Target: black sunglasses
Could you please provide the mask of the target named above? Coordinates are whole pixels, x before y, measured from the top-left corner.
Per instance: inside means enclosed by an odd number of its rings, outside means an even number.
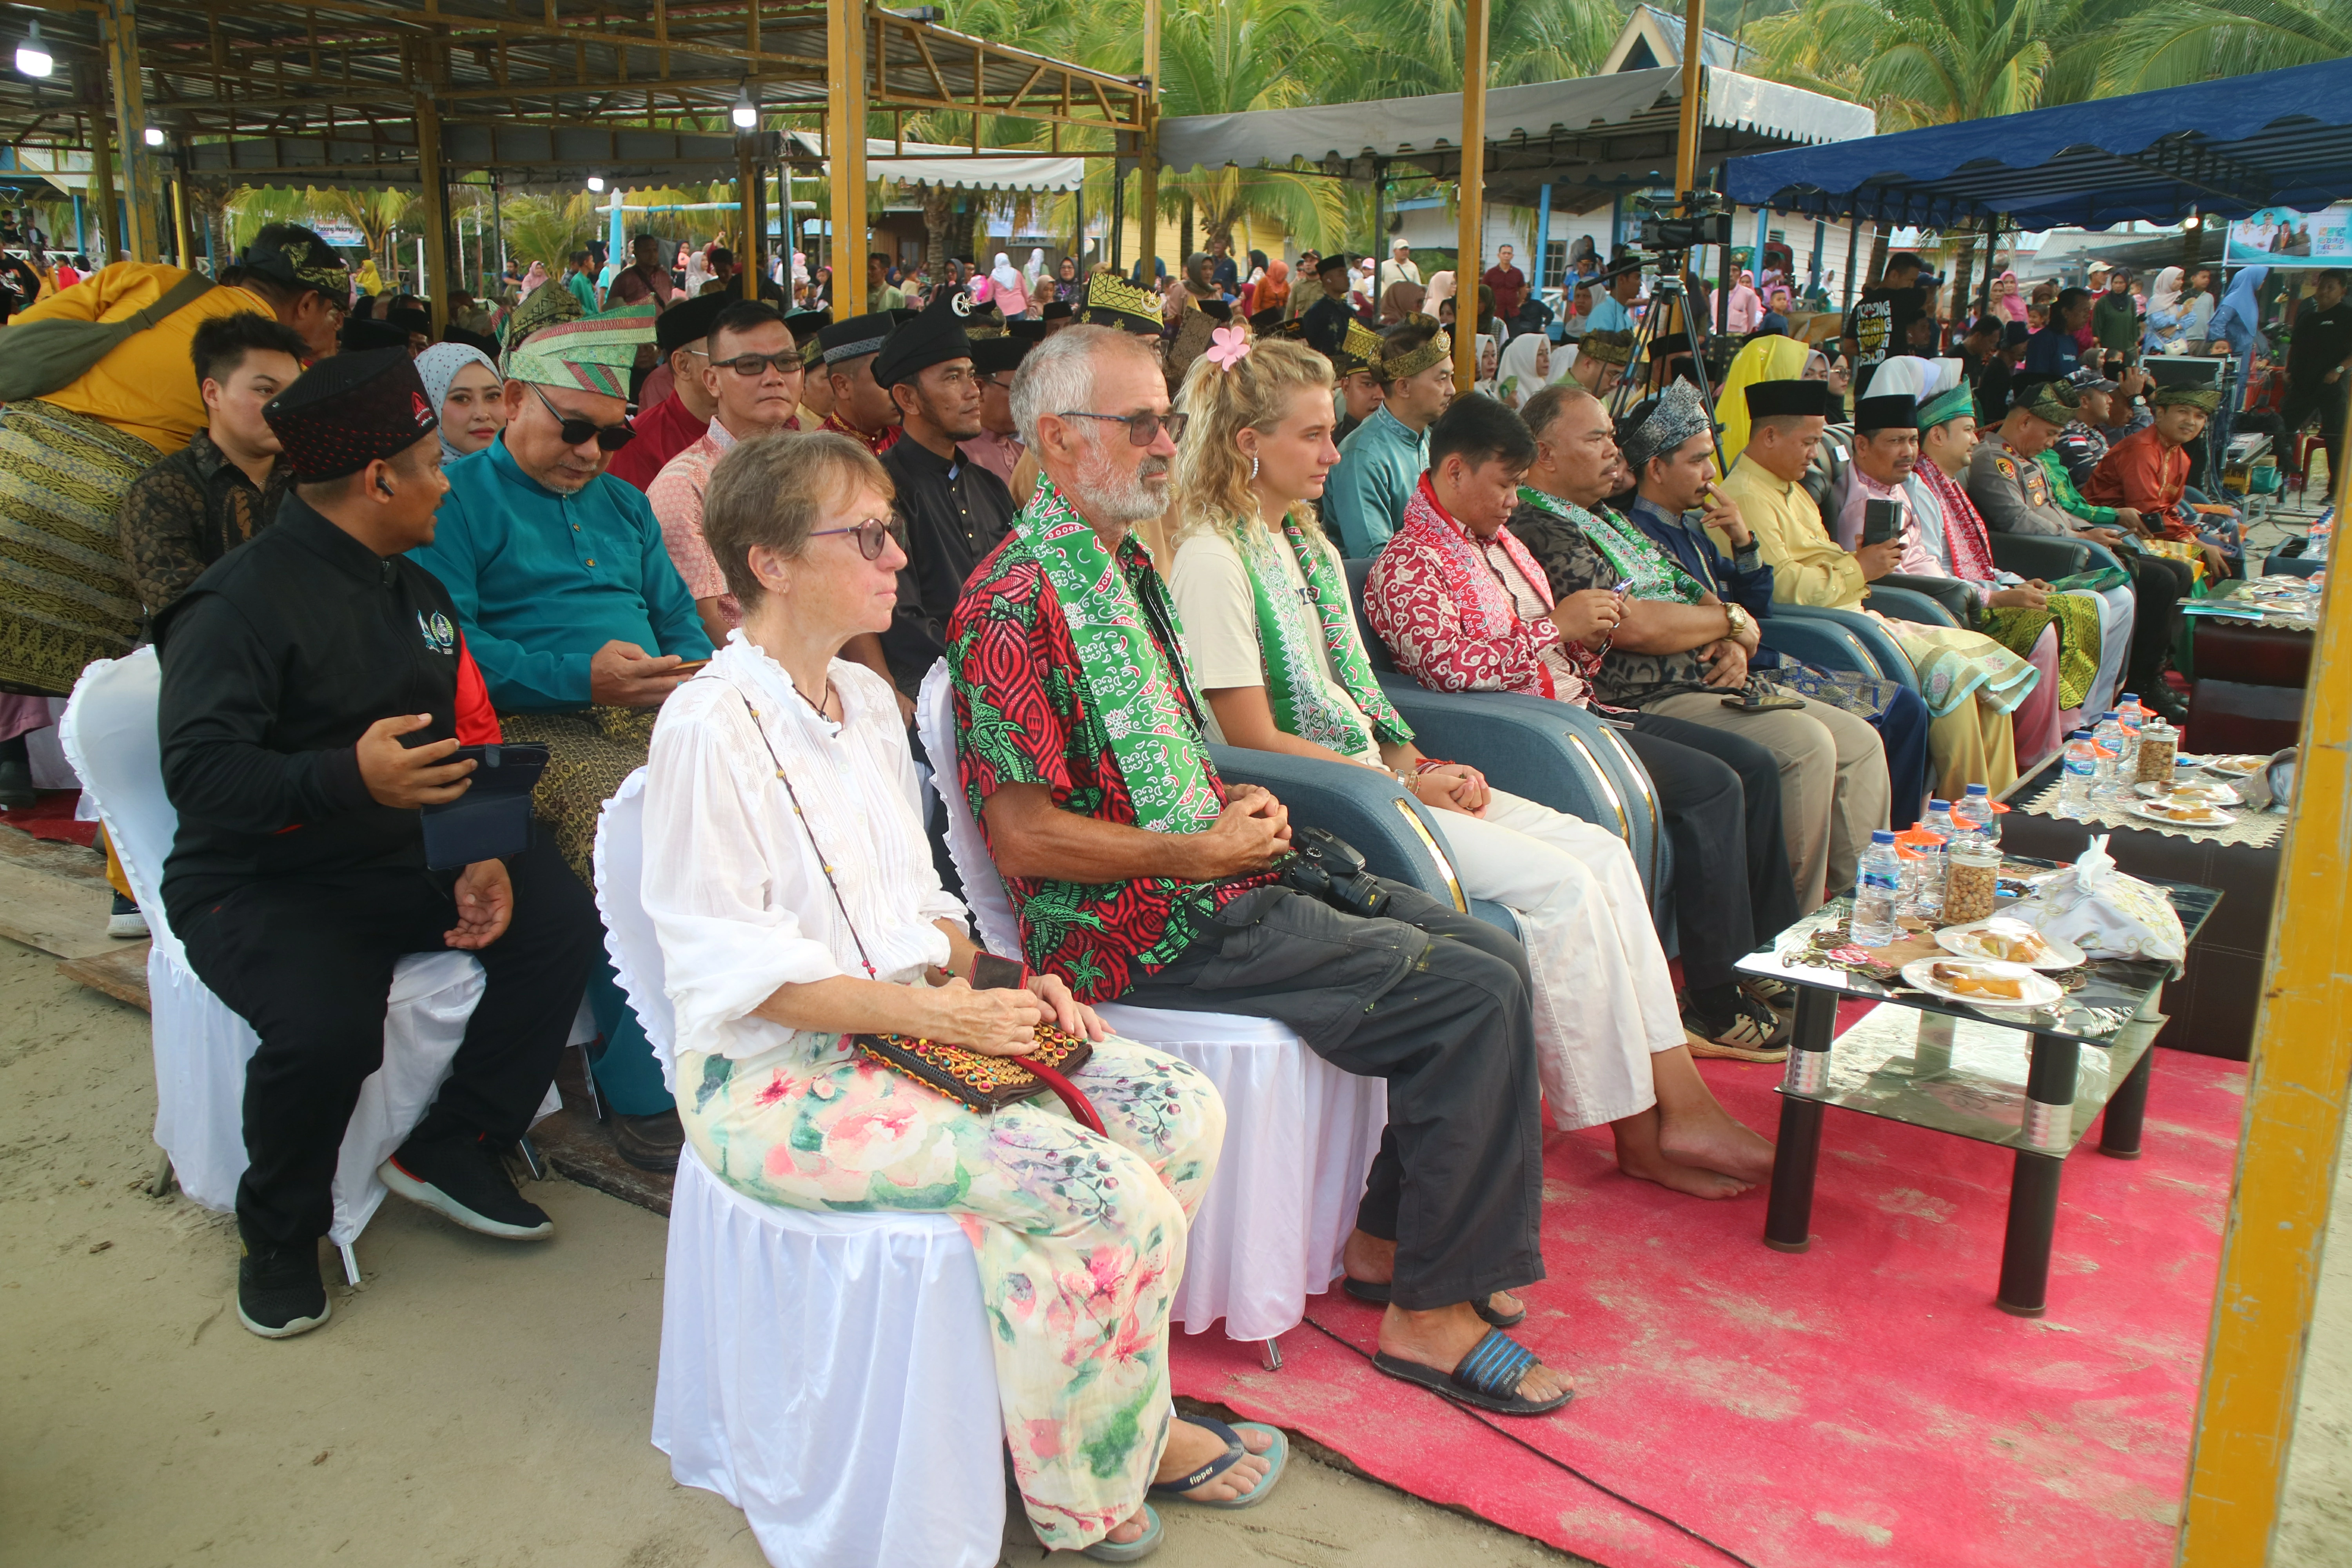
[[[557,408],[536,384],[530,384],[533,391],[551,416],[559,422],[561,440],[566,447],[578,447],[593,438],[601,449],[607,452],[616,451],[633,440],[636,433],[626,421],[615,426],[600,426],[584,417],[566,415]]]
[[[771,368],[782,374],[794,375],[802,374],[804,368],[799,347],[771,354],[745,353],[712,362],[747,379],[761,375]]]
[[[1175,412],[1164,415],[1148,411],[1129,416],[1105,415],[1083,411],[1063,411],[1059,417],[1079,417],[1119,423],[1126,426],[1130,445],[1149,447],[1164,427],[1172,442],[1181,441],[1189,416],[1186,413]]]

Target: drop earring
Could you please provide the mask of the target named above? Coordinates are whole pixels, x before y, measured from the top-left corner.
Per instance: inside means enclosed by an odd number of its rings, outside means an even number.
[[[1259,475],[1260,468],[1258,456],[1253,455],[1250,474],[1250,480],[1254,483]]]

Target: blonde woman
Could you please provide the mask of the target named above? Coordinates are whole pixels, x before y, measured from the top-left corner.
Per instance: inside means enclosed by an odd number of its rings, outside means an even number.
[[[1184,1263],[1187,1226],[1216,1164],[1225,1116],[1214,1088],[1185,1062],[1110,1035],[1057,974],[1035,974],[1023,986],[977,990],[962,906],[941,889],[924,831],[907,734],[888,684],[838,653],[849,637],[887,627],[906,557],[893,531],[890,479],[859,442],[824,433],[739,442],[712,469],[701,528],[744,616],[706,669],[666,702],[650,747],[643,900],[656,927],[676,1018],[679,1116],[698,1158],[721,1180],[757,1201],[821,1211],[903,1210],[954,1213],[975,1243],[1013,1468],[1040,1542],[1109,1562],[1138,1561],[1162,1538],[1146,1493],[1225,1508],[1262,1501],[1282,1460],[1278,1432],[1179,1419],[1171,1405],[1166,1358],[1169,1307]],[[982,1114],[855,1051],[852,1036],[897,1033],[1017,1058],[1045,1022],[1095,1041],[1091,1059],[1072,1076],[1108,1131],[1090,1132],[1049,1097]]]
[[[1191,420],[1176,458],[1171,506],[1178,545],[1171,584],[1197,682],[1224,743],[1388,772],[1440,817],[1465,891],[1508,906],[1517,917],[1534,984],[1535,1040],[1544,1096],[1560,1130],[1611,1124],[1622,1170],[1697,1197],[1732,1197],[1769,1174],[1772,1145],[1727,1116],[1694,1068],[1645,896],[1625,844],[1608,831],[1489,786],[1474,766],[1426,758],[1374,679],[1354,618],[1340,559],[1312,510],[1335,463],[1331,373],[1322,356],[1293,341],[1260,342],[1230,362],[1205,355],[1186,376],[1182,402]]]

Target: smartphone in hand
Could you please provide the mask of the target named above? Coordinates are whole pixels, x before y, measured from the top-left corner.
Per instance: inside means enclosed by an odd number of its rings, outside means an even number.
[[[1903,509],[1899,503],[1891,500],[1873,499],[1866,501],[1860,543],[1864,546],[1880,544],[1895,539],[1901,531]]]

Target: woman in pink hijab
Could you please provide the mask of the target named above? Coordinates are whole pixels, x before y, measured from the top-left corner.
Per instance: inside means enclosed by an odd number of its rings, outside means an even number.
[[[1999,318],[2005,321],[2023,322],[2028,319],[2027,302],[2019,290],[2018,283],[2013,271],[2006,270],[1998,275],[1992,287],[1992,306]]]
[[[1753,332],[1764,314],[1762,299],[1755,286],[1755,276],[1752,270],[1742,269],[1729,292],[1727,303],[1727,330],[1733,337],[1744,337]]]

